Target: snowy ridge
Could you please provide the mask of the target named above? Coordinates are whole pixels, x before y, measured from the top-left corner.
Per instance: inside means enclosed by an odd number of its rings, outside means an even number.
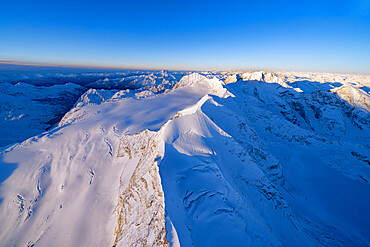
[[[229,76],[225,79],[225,84],[237,82],[238,80],[251,81],[261,81],[269,83],[276,83],[286,88],[293,88],[298,92],[303,92],[307,89],[305,84],[303,89],[299,88],[302,82],[315,81],[319,82],[323,86],[316,86],[310,85],[311,89],[324,89],[328,85],[327,82],[334,79],[338,85],[331,85],[330,91],[336,93],[342,99],[348,102],[353,106],[361,108],[370,112],[370,100],[369,96],[370,76],[362,75],[357,75],[353,76],[349,75],[339,75],[327,73],[318,74],[312,73],[291,73],[283,72],[275,73],[260,71],[255,71],[253,72],[246,72],[241,75],[237,73]],[[364,87],[367,91],[363,90]]]
[[[331,91],[337,93],[340,98],[348,102],[353,106],[360,108],[361,108],[370,112],[370,97],[364,90],[356,88],[348,84],[347,85],[340,86],[342,87],[332,89]]]
[[[180,81],[176,84],[175,83],[174,89],[182,87],[193,86],[201,86],[211,88],[211,93],[220,97],[222,97],[231,96],[230,92],[229,92],[222,86],[224,83],[215,77],[211,79],[208,78],[200,74],[196,73],[192,73],[192,74],[182,77]]]
[[[171,89],[157,95],[150,90],[90,90],[83,95],[70,112],[66,114],[57,128],[5,150],[1,154],[0,169],[7,169],[7,176],[0,188],[0,221],[9,223],[0,231],[0,241],[7,246],[48,246],[52,243],[57,246],[167,246],[179,244],[183,246],[368,246],[370,242],[368,234],[370,226],[367,220],[370,188],[370,156],[368,140],[370,132],[369,113],[338,97],[329,84],[286,82],[276,75],[260,72],[229,79],[227,84],[216,78],[209,78],[196,73],[185,76]],[[363,107],[360,96],[354,105]],[[367,92],[362,89],[361,94],[368,98]]]

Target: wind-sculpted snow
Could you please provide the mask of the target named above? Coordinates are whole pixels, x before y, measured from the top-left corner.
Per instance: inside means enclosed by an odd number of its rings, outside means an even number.
[[[0,242],[5,246],[262,246],[369,246],[370,161],[370,116],[367,108],[369,95],[366,77],[323,74],[299,74],[258,72],[220,73],[214,78],[212,73],[192,73],[179,78],[163,71],[156,78],[173,78],[171,83],[160,83],[149,74],[130,77],[146,86],[135,89],[91,89],[84,93],[55,129],[1,150],[0,174],[3,174],[0,189],[0,222],[6,222],[0,229]],[[356,79],[365,78],[363,84]]]

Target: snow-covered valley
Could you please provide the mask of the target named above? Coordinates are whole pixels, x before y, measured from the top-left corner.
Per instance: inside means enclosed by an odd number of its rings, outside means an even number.
[[[51,86],[47,95],[43,87],[42,97],[36,86],[29,85],[2,83],[0,131],[4,148],[0,148],[0,246],[370,246],[370,76],[316,73],[268,72],[209,72],[197,73],[160,71],[133,75],[103,75],[107,80],[94,77],[95,81],[88,84],[65,84]],[[68,92],[69,96],[84,92],[70,110],[48,131],[42,125],[59,110],[46,105],[41,123],[36,116],[40,110],[29,104],[14,87],[31,88],[32,98],[52,98],[53,94]],[[13,135],[32,123],[39,124],[33,133]],[[25,114],[26,110],[29,116],[22,122],[12,123]]]

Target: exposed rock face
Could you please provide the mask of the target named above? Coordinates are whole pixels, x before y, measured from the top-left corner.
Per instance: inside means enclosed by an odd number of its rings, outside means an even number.
[[[115,229],[115,237],[114,246],[170,246],[166,238],[164,207],[165,209],[164,199],[164,195],[159,174],[157,158],[162,155],[162,149],[160,140],[157,133],[144,130],[143,132],[130,136],[124,136],[121,140],[117,155],[117,157],[123,157],[128,156],[128,162],[125,166],[131,165],[135,166],[131,176],[128,181],[125,178],[132,168],[124,170],[120,177],[119,196],[118,203],[114,212],[118,215],[117,225]]]

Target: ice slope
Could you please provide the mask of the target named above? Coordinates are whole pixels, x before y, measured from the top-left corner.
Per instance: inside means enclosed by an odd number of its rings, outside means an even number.
[[[362,108],[354,107],[331,90],[330,84],[302,82],[288,82],[276,75],[263,73],[230,79],[229,84],[197,74],[186,75],[171,89],[155,95],[150,90],[132,91],[118,91],[90,90],[83,95],[70,112],[66,114],[57,128],[13,146],[1,150],[0,222],[7,222],[1,226],[0,241],[4,246],[87,246],[341,246],[370,246],[369,197],[370,191],[369,114]]]

